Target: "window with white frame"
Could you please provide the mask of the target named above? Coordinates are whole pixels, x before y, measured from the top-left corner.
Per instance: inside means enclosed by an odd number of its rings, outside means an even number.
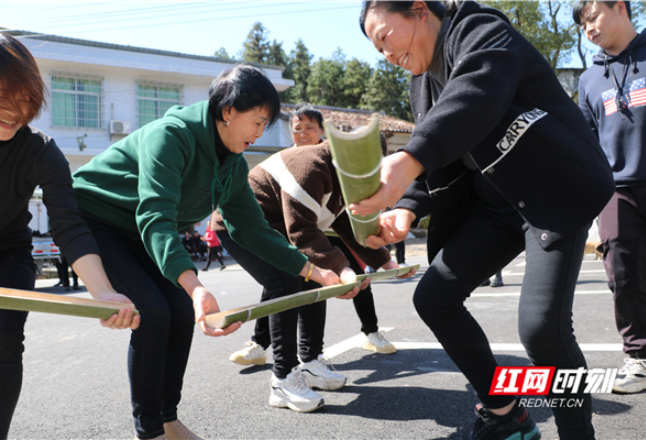
[[[102,129],[102,80],[98,78],[83,77],[60,74],[52,76],[52,126],[58,127]]]
[[[139,127],[160,118],[173,106],[181,104],[181,90],[180,86],[174,85],[167,85],[141,82],[137,84],[138,106],[138,117]]]

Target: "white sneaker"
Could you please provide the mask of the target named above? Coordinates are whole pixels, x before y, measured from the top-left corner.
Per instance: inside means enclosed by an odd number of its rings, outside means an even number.
[[[625,394],[632,393],[637,393],[646,389],[646,359],[638,359],[629,357],[624,359],[625,364],[619,371],[613,387],[613,392]]]
[[[397,351],[394,345],[390,342],[386,340],[382,332],[377,331],[366,335],[366,340],[363,347],[366,350],[373,351],[377,353],[383,353],[385,354],[394,353]]]
[[[317,359],[313,361],[305,363],[301,363],[299,368],[303,374],[304,379],[307,385],[311,388],[317,388],[330,391],[339,389],[343,387],[347,380],[346,376],[335,372],[331,370],[331,364],[327,360],[323,358],[323,355],[319,355]]]
[[[282,408],[286,407],[298,412],[310,412],[316,410],[324,405],[324,400],[322,396],[312,390],[308,387],[298,366],[292,369],[285,379],[279,379],[273,373],[271,380],[271,392],[269,402],[269,406]]]
[[[242,365],[264,365],[266,362],[266,355],[265,351],[262,346],[252,341],[247,341],[249,342],[245,342],[245,348],[234,353],[230,356],[229,360],[235,363]]]

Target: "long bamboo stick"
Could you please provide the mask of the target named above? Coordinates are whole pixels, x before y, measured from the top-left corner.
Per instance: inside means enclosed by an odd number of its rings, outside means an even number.
[[[343,295],[351,291],[355,287],[359,286],[361,281],[368,277],[372,279],[388,279],[403,275],[409,272],[414,268],[418,268],[420,264],[391,270],[378,272],[368,275],[361,275],[357,276],[357,282],[343,285],[328,286],[301,292],[252,305],[246,306],[211,314],[206,316],[205,322],[208,327],[215,329],[224,328],[237,321],[244,322],[257,319],[294,308],[299,307]]]
[[[356,241],[365,247],[367,238],[371,235],[378,235],[380,231],[379,216],[380,212],[365,216],[352,215],[347,207],[351,204],[370,197],[376,193],[381,185],[380,178],[380,170],[382,155],[379,128],[379,116],[375,114],[368,125],[357,132],[345,133],[338,130],[331,124],[326,121],[323,122],[325,132],[330,144],[330,148],[339,180],[352,228]]]
[[[0,288],[0,309],[4,309],[35,312],[40,312],[101,319],[107,319],[114,314],[119,312],[121,308],[129,308],[133,309],[133,315],[138,313],[131,304],[55,295],[16,289]]]

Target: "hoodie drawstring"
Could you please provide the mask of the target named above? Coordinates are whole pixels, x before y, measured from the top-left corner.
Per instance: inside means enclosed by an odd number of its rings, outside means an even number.
[[[211,188],[212,192],[212,203],[213,211],[219,205],[225,204],[229,197],[231,188],[232,178],[231,174],[229,172],[223,184],[217,176],[214,177]],[[216,189],[220,194],[220,198],[217,204],[215,202],[215,193]]]

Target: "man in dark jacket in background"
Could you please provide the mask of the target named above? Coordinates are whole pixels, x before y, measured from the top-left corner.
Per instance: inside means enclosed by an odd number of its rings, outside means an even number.
[[[615,194],[600,215],[599,232],[603,249],[604,264],[614,298],[616,326],[624,341],[624,351],[628,355],[614,385],[613,391],[619,393],[635,393],[646,389],[646,158],[644,152],[644,137],[646,133],[646,35],[637,33],[630,20],[630,2],[590,2],[582,1],[575,4],[573,18],[591,42],[602,48],[594,58],[594,65],[582,75],[579,87],[580,106],[591,127],[597,136],[611,166],[617,187]]]

